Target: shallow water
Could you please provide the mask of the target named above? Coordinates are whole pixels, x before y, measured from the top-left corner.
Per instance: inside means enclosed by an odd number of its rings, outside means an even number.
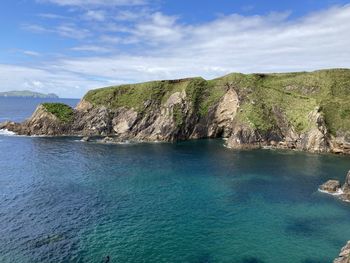
[[[350,236],[350,204],[339,201],[334,197],[317,192],[318,185],[330,178],[343,180],[350,165],[350,158],[331,155],[319,155],[287,151],[258,150],[254,151],[234,151],[224,148],[221,140],[205,140],[168,144],[164,143],[111,145],[78,142],[73,138],[39,138],[0,136],[0,262],[102,262],[108,254],[113,262],[226,262],[249,263],[258,262],[273,263],[277,262],[298,263],[332,262]]]

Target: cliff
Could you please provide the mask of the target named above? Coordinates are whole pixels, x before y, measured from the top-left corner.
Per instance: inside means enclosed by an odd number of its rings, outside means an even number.
[[[348,241],[346,245],[342,248],[338,258],[337,258],[332,262],[335,263],[349,263],[350,261],[350,241]]]
[[[124,85],[93,90],[87,93],[74,110],[61,105],[54,112],[49,104],[41,105],[29,120],[23,123],[2,123],[0,127],[25,135],[66,135],[89,136],[107,136],[115,140],[166,141],[206,138],[227,138],[227,147],[234,148],[271,147],[296,149],[314,152],[329,152],[350,154],[350,69],[334,69],[309,72],[270,74],[243,74],[235,73],[209,81],[199,78],[150,82],[131,85]],[[70,112],[66,118],[62,118],[62,111]]]

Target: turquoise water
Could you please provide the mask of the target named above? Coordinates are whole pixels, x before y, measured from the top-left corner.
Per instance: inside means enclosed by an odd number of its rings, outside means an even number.
[[[176,143],[107,145],[79,142],[72,138],[39,138],[0,136],[0,262],[104,262],[106,255],[110,256],[110,262],[202,262],[273,263],[277,262],[298,263],[324,263],[332,261],[346,241],[350,239],[350,204],[341,202],[331,196],[317,192],[318,185],[331,177],[343,180],[350,165],[350,158],[331,155],[318,155],[286,151],[257,150],[253,151],[234,151],[223,148],[221,140],[205,140]]]

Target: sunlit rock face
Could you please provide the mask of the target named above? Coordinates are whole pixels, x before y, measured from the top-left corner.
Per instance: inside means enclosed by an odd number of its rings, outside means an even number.
[[[265,74],[253,74],[247,75],[236,73],[209,81],[199,78],[159,81],[105,88],[89,91],[80,102],[75,109],[71,109],[71,117],[62,121],[62,112],[49,110],[41,105],[28,120],[20,124],[8,122],[0,124],[0,128],[26,135],[41,135],[58,136],[63,135],[86,136],[108,136],[108,140],[167,141],[207,138],[225,138],[227,147],[234,149],[245,149],[262,147],[300,150],[319,153],[328,152],[340,154],[350,154],[350,110],[348,106],[350,94],[345,93],[343,88],[350,80],[350,70],[326,70],[307,73]]]
[[[350,261],[350,241],[348,241],[348,243],[342,248],[338,258],[337,258],[332,262],[335,263],[349,263]]]

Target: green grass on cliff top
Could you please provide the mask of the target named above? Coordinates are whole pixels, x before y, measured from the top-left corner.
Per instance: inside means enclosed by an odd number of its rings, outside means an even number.
[[[194,111],[204,117],[208,112],[222,97],[228,88],[233,88],[237,91],[241,102],[238,117],[241,121],[263,132],[271,130],[281,118],[275,118],[279,114],[299,132],[307,131],[311,126],[308,118],[309,113],[319,106],[324,114],[329,129],[334,134],[338,131],[350,131],[350,69],[333,69],[310,72],[285,73],[271,74],[247,74],[233,73],[217,79],[207,81],[201,78],[195,78],[171,81],[156,81],[130,85],[124,85],[104,88],[90,91],[83,98],[95,105],[102,105],[110,108],[127,107],[142,112],[151,104],[155,107],[159,107],[175,92],[186,90],[187,98],[191,103]]]
[[[218,88],[202,78],[190,78],[188,79],[161,81],[155,81],[137,84],[114,86],[90,91],[85,95],[84,99],[88,101],[94,105],[103,106],[110,108],[116,108],[121,107],[132,108],[142,113],[151,104],[151,108],[158,107],[165,103],[170,96],[176,92],[186,91],[187,98],[191,103],[195,111],[203,115],[207,113],[209,106],[215,104],[224,94],[223,90]]]
[[[54,115],[61,121],[67,123],[72,121],[73,119],[73,113],[74,115],[73,109],[69,106],[65,104],[61,103],[44,103],[42,104],[45,109],[45,110]]]

